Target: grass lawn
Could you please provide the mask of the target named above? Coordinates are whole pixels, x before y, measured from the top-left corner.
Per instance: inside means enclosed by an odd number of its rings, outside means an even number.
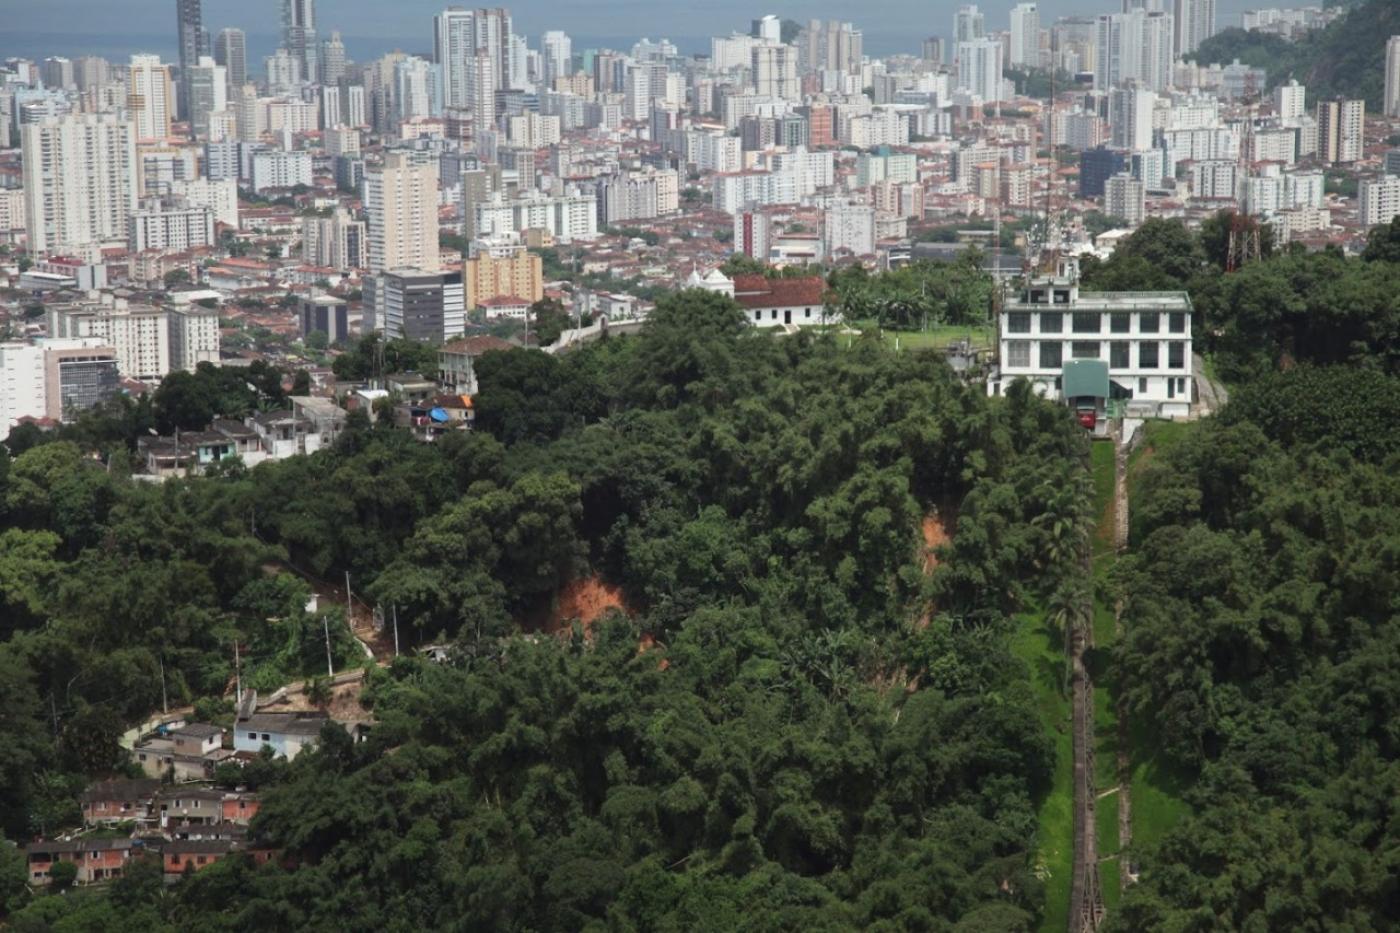
[[[852,327],[863,332],[878,333],[887,345],[893,347],[897,344],[901,350],[940,349],[961,340],[969,340],[973,347],[992,347],[994,342],[994,329],[991,324],[975,325],[931,325],[926,331],[916,330],[904,330],[898,331],[886,328],[882,332],[873,320],[864,320],[853,323]]]
[[[1043,612],[1017,616],[1018,627],[1012,642],[1013,653],[1026,664],[1043,726],[1055,745],[1055,767],[1051,789],[1039,803],[1037,814],[1039,846],[1036,859],[1045,873],[1046,897],[1044,920],[1041,929],[1047,933],[1062,933],[1067,928],[1073,852],[1073,797],[1072,784],[1073,768],[1070,726],[1070,702],[1064,688],[1065,665],[1063,644],[1059,634],[1046,624]]]
[[[1144,438],[1128,457],[1128,474],[1129,496],[1133,495],[1134,485],[1140,474],[1142,468],[1149,459],[1159,455],[1195,428],[1196,422],[1161,421],[1156,420],[1146,422],[1140,430],[1146,432]]]

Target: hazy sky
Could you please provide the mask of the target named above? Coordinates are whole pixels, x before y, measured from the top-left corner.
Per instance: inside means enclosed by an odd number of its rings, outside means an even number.
[[[858,5],[844,0],[648,0],[523,0],[507,4],[515,17],[516,30],[530,37],[533,48],[542,30],[557,27],[580,37],[666,36],[674,38],[693,38],[746,29],[750,18],[767,13],[801,20],[816,17],[852,20],[872,39],[871,50],[878,55],[903,46],[916,53],[922,36],[949,33],[956,3],[942,0],[878,0]],[[55,46],[119,45],[124,37],[146,40],[147,48],[167,33],[170,48],[174,43],[174,0],[0,0],[0,51],[4,54],[72,54]],[[319,31],[341,30],[348,38],[382,40],[385,46],[428,47],[432,15],[449,4],[440,0],[318,0]],[[273,35],[279,30],[280,0],[204,0],[204,22],[211,30],[234,25],[253,35]],[[1045,23],[1061,15],[1110,12],[1120,8],[1117,0],[1041,0],[1040,9]],[[1219,25],[1235,25],[1242,10],[1264,5],[1286,5],[1290,0],[1219,0]],[[981,4],[991,30],[1006,29],[1010,1]]]

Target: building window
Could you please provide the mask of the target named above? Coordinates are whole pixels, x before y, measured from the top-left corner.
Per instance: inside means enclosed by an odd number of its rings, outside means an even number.
[[[1125,341],[1114,341],[1110,343],[1110,367],[1116,369],[1123,369],[1130,367],[1130,344]]]
[[[760,309],[753,312],[755,321],[761,321],[761,317],[762,313]]]
[[[1100,343],[1096,341],[1092,342],[1084,341],[1076,341],[1072,343],[1072,358],[1077,359],[1098,359],[1100,356]]]
[[[1007,344],[1007,367],[1030,367],[1030,341],[1024,340],[1009,340]]]
[[[1039,343],[1039,361],[1041,369],[1060,369],[1063,364],[1063,344],[1058,341],[1048,341]]]
[[[1160,324],[1159,322],[1160,314],[1157,312],[1143,312],[1139,314],[1139,329],[1141,333],[1150,334],[1158,333]]]
[[[1011,333],[1024,334],[1030,333],[1031,327],[1031,316],[1029,312],[1009,312],[1007,315],[1007,332]]]
[[[1043,333],[1061,333],[1063,328],[1063,312],[1040,312],[1040,331]]]
[[[1072,329],[1075,334],[1096,334],[1100,332],[1102,315],[1097,312],[1074,312],[1072,316]]]
[[[1173,369],[1184,369],[1184,350],[1185,344],[1181,341],[1172,341],[1168,343],[1168,368]]]
[[[1183,312],[1173,312],[1169,314],[1168,324],[1170,333],[1183,334],[1186,330],[1186,314]]]
[[[1110,329],[1112,333],[1119,334],[1125,334],[1130,332],[1131,320],[1131,315],[1127,312],[1112,312],[1110,315]]]
[[[253,732],[249,732],[247,738],[253,740],[257,740],[257,733]]]
[[[1146,377],[1141,377],[1139,380],[1139,393],[1146,393],[1148,390],[1148,381]]]
[[[1139,367],[1145,369],[1157,368],[1159,364],[1159,345],[1155,342],[1144,342],[1139,345]]]

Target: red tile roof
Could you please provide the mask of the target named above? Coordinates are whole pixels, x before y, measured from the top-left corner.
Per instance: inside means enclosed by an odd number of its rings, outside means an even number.
[[[734,277],[735,299],[740,305],[750,309],[782,307],[809,307],[821,305],[826,288],[825,280],[819,276],[770,279],[760,274],[742,274]]]
[[[465,353],[471,356],[477,356],[492,350],[510,350],[515,346],[505,340],[489,335],[484,335],[459,339],[445,345],[441,348],[447,352]]]

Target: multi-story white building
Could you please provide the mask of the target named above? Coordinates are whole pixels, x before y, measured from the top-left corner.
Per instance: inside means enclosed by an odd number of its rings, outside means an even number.
[[[1318,102],[1316,115],[1318,138],[1318,156],[1321,161],[1331,164],[1343,164],[1357,162],[1363,157],[1365,101],[1340,99]]]
[[[170,136],[171,123],[175,109],[174,87],[168,65],[162,64],[159,55],[138,54],[131,56],[128,72],[128,105],[131,118],[135,122],[137,138],[143,140],[162,140]]]
[[[368,237],[366,224],[362,221],[356,221],[344,209],[337,209],[328,217],[307,217],[302,222],[304,262],[311,265],[343,271],[368,267]]]
[[[994,102],[1002,100],[1003,69],[1003,45],[999,40],[983,38],[959,43],[957,47],[957,71],[956,88],[978,97],[984,102]]]
[[[918,181],[918,157],[912,153],[891,153],[887,149],[874,152],[862,152],[856,157],[856,187],[865,187],[881,181],[901,183]]]
[[[849,250],[852,255],[857,257],[874,255],[875,249],[875,209],[873,205],[847,201],[839,201],[828,206],[823,214],[823,238],[827,257],[834,256],[844,250]]]
[[[1385,73],[1383,95],[1383,114],[1391,117],[1400,116],[1400,36],[1391,36],[1387,41],[1385,57]]]
[[[1297,120],[1305,115],[1306,86],[1300,85],[1294,78],[1285,84],[1281,84],[1273,89],[1273,104],[1276,116],[1283,121]]]
[[[219,363],[221,347],[218,310],[188,305],[169,309],[168,314],[171,370],[193,371],[200,362]]]
[[[158,201],[149,208],[132,212],[129,224],[128,247],[134,254],[149,250],[181,252],[198,247],[209,246],[215,244],[215,219],[212,209],[205,207],[167,208]]]
[[[567,242],[577,239],[592,239],[598,235],[596,196],[567,188],[563,195],[553,196],[534,191],[522,197],[507,199],[499,194],[476,205],[476,229],[479,235],[499,235],[509,233],[522,233],[529,230],[545,230],[557,240]]]
[[[25,195],[22,188],[9,189],[0,188],[0,243],[10,241],[26,228]]]
[[[1042,395],[1060,398],[1061,378],[1066,362],[1088,359],[1107,361],[1112,397],[1152,404],[1158,414],[1169,416],[1187,415],[1192,397],[1192,305],[1186,292],[1080,292],[1073,277],[1035,278],[1018,293],[1008,294],[998,319],[999,355],[998,368],[989,382],[989,393],[1000,395],[1014,378],[1028,378]]]
[[[1172,14],[1138,8],[1119,13],[1100,15],[1096,22],[1095,90],[1104,90],[1133,81],[1152,91],[1162,92],[1171,87],[1174,37]]]
[[[1233,161],[1212,160],[1192,163],[1189,170],[1193,197],[1202,199],[1227,200],[1237,200],[1240,194],[1241,180],[1238,163]]]
[[[171,358],[168,314],[166,310],[144,305],[130,305],[125,299],[102,292],[96,302],[85,301],[64,305],[52,305],[47,309],[49,336],[60,338],[96,338],[115,350],[119,371],[123,377],[149,382],[157,382],[171,371]]]
[[[1040,66],[1040,20],[1037,4],[1028,2],[1015,4],[1010,13],[1010,42],[1009,65],[1014,68],[1034,68]]]
[[[561,136],[561,120],[559,116],[541,115],[531,110],[521,115],[509,117],[507,121],[507,138],[512,145],[528,149],[538,149],[560,144]]]
[[[756,95],[793,100],[801,100],[801,89],[798,81],[797,50],[794,46],[777,43],[756,44],[751,50],[750,85]]]
[[[565,32],[554,30],[543,32],[541,39],[541,50],[544,82],[547,87],[553,87],[556,78],[569,76],[573,73],[572,60],[572,40]]]
[[[1198,49],[1202,42],[1214,35],[1216,31],[1216,0],[1173,0],[1173,15],[1175,32],[1174,55],[1179,58]]]
[[[1153,115],[1157,96],[1151,91],[1135,87],[1115,88],[1109,90],[1109,119],[1111,130],[1111,145],[1116,148],[1134,151],[1151,148],[1153,135]]]
[[[402,151],[390,151],[385,154],[383,163],[367,170],[364,182],[364,203],[368,222],[370,271],[377,272],[404,267],[433,272],[439,269],[438,164],[436,159],[419,157]]]
[[[313,179],[313,166],[311,153],[302,151],[267,150],[254,153],[251,162],[250,186],[253,191],[259,193],[273,189],[285,189],[300,185],[311,186]]]
[[[0,430],[7,433],[22,417],[47,418],[66,421],[75,413],[116,396],[119,388],[119,375],[114,349],[95,338],[56,339],[52,338],[26,342],[0,342]]]
[[[129,216],[136,206],[138,188],[133,124],[113,117],[88,114],[41,121],[21,127],[25,208],[29,252],[40,255],[126,241]]]
[[[1105,184],[1105,212],[1108,216],[1121,218],[1131,226],[1135,227],[1141,224],[1145,218],[1145,183],[1126,173],[1120,173],[1110,177]]]
[[[1389,223],[1395,217],[1400,214],[1400,176],[1385,175],[1378,178],[1366,179],[1361,182],[1359,188],[1359,218],[1361,223],[1368,227]]]
[[[701,172],[727,173],[740,171],[742,166],[741,142],[739,138],[727,135],[722,131],[695,130],[686,133],[687,158]]]
[[[598,183],[597,198],[600,225],[611,225],[632,219],[649,219],[674,213],[679,210],[679,175],[673,170],[651,169],[645,172],[627,173],[601,178]]]

